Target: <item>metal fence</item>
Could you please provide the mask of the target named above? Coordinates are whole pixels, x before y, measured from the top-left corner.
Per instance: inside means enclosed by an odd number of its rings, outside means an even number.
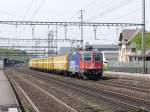
[[[3,69],[4,65],[4,61],[2,60],[0,60],[0,70]]]
[[[135,62],[129,62],[125,63],[117,62],[109,62],[108,65],[110,71],[121,72],[137,73],[142,73],[142,71],[143,63],[141,61],[137,61]],[[146,71],[149,75],[150,73],[150,61],[147,61],[146,64]]]

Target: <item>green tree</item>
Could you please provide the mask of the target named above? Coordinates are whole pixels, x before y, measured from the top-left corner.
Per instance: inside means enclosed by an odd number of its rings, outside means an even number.
[[[0,56],[8,57],[12,59],[19,59],[19,60],[25,57],[27,57],[27,53],[24,51],[17,49],[10,49],[4,48],[0,48]]]
[[[142,50],[142,33],[138,33],[132,40],[131,42],[135,44],[136,46],[137,51],[138,50]],[[145,45],[144,43],[146,49],[150,48],[150,33],[149,32],[145,34],[145,43],[144,41]]]

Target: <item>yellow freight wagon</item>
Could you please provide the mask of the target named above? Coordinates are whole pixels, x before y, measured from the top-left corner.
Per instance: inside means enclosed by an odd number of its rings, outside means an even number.
[[[44,59],[41,59],[41,63],[40,67],[43,71],[44,67]]]
[[[38,59],[30,59],[29,66],[32,68],[36,68],[36,60]]]
[[[37,66],[37,59],[35,59],[33,63],[34,63],[34,68],[38,67]]]
[[[42,69],[45,70],[45,65],[46,67],[45,62],[46,64],[46,59],[42,59]]]
[[[39,63],[38,64],[39,60],[38,62],[39,59],[37,59],[33,62],[35,63],[35,68],[38,69]]]
[[[44,61],[45,62],[44,65],[44,69],[47,70],[48,70],[49,62],[48,58],[45,58]]]
[[[68,70],[68,55],[63,55],[61,56],[57,56],[53,57],[53,69],[56,70],[64,70],[64,71]]]
[[[36,59],[35,64],[36,69],[38,69],[38,64],[39,66],[38,60],[40,59]]]
[[[34,59],[33,62],[33,68],[36,68],[36,59]]]
[[[48,60],[48,64],[47,69],[51,71],[52,69],[53,71],[53,57],[49,57]]]
[[[43,68],[44,70],[48,70],[49,62],[48,58],[44,58],[46,59],[43,59]]]
[[[37,58],[36,64],[37,62],[36,67],[38,69],[42,69],[42,59],[40,57],[38,60]]]
[[[33,59],[30,59],[29,63],[29,67],[32,68],[33,68]]]
[[[37,69],[40,69],[41,61],[41,59],[38,59],[37,62]]]

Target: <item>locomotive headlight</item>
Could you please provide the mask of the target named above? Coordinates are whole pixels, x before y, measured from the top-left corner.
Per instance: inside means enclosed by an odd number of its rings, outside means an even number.
[[[88,68],[86,65],[85,68]]]

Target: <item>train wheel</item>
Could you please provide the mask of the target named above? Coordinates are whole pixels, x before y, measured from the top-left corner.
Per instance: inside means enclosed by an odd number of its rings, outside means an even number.
[[[87,75],[84,73],[82,73],[81,76],[83,79],[88,80],[89,79],[88,75]]]
[[[69,73],[68,72],[64,72],[64,76],[69,76]]]
[[[102,78],[100,76],[96,76],[94,80],[98,81],[99,80]]]
[[[96,78],[95,76],[95,80],[97,80],[97,81],[101,79],[102,77],[102,73],[97,73]]]

